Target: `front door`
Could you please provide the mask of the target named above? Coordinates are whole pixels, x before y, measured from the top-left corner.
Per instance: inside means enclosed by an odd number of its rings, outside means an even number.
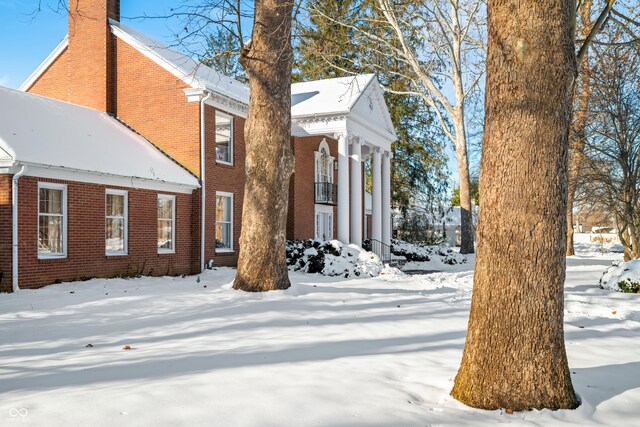
[[[328,212],[316,212],[315,219],[315,240],[328,241],[333,239],[332,230],[333,232],[333,214]]]

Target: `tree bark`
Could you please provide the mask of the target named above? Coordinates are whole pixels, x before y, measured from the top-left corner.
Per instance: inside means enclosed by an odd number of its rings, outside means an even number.
[[[460,182],[461,235],[460,254],[470,254],[475,252],[475,231],[473,225],[473,217],[470,192],[470,183],[465,122],[464,114],[466,98],[463,84],[462,63],[463,59],[461,54],[463,37],[461,33],[462,29],[458,18],[459,6],[458,2],[451,2],[451,15],[453,26],[452,37],[453,79],[454,93],[456,101],[456,107],[453,112],[452,116],[455,132],[455,144]]]
[[[580,84],[578,98],[577,97],[578,104],[576,114],[576,118],[570,136],[571,147],[569,160],[568,175],[567,234],[566,256],[575,255],[574,245],[573,214],[573,206],[586,144],[586,127],[588,116],[589,104],[592,92],[591,81],[591,70],[589,62],[588,46],[580,65]],[[592,0],[585,0],[582,4],[580,10],[580,14],[582,18],[582,27],[580,33],[582,39],[586,39],[591,31],[591,12]]]
[[[464,123],[462,119],[458,122],[456,119],[456,151],[460,182],[460,198],[461,220],[461,239],[460,254],[470,254],[475,252],[475,247],[474,243],[475,231],[473,225],[473,217],[470,190],[470,178],[468,162],[466,135],[464,127]],[[463,114],[461,110],[459,114]]]
[[[482,200],[477,236],[478,240],[473,296],[464,353],[452,392],[453,397],[470,406],[487,409],[507,408],[514,410],[576,408],[579,404],[572,385],[564,344],[563,319],[563,289],[565,274],[568,133],[571,121],[572,93],[576,70],[575,46],[572,31],[575,13],[575,0],[548,0],[532,2],[513,0],[489,0],[488,5],[488,32],[489,36],[485,108],[486,114],[482,150],[480,185]]]
[[[255,13],[251,42],[241,49],[240,61],[249,78],[250,94],[249,112],[244,131],[246,150],[246,178],[237,275],[233,287],[241,290],[257,292],[289,288],[289,282],[285,251],[289,180],[293,172],[294,162],[291,147],[291,71],[292,65],[291,30],[293,1],[289,0],[257,0],[255,4]]]

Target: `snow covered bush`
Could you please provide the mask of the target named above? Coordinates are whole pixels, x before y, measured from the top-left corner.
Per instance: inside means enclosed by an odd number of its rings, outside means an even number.
[[[344,245],[338,241],[323,242],[316,240],[306,240],[304,241],[288,241],[286,247],[287,262],[291,270],[312,273],[318,273],[328,276],[359,277],[357,276],[371,277],[378,276],[385,266],[374,253],[366,251],[355,245]]]
[[[600,287],[603,289],[608,289],[621,292],[634,293],[640,293],[640,260],[633,260],[626,262],[614,261],[611,266],[606,269],[600,280]]]
[[[463,264],[467,261],[465,256],[460,254],[450,247],[443,245],[414,244],[392,239],[391,250],[394,255],[403,256],[409,261],[416,261],[421,262],[430,261],[434,258],[440,258],[441,263],[450,265]]]

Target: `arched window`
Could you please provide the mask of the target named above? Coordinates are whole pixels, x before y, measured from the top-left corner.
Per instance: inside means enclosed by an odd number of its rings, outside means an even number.
[[[324,138],[319,145],[319,150],[315,153],[316,167],[315,165],[316,173],[316,182],[321,183],[333,183],[333,172],[334,158],[330,156],[329,146]]]

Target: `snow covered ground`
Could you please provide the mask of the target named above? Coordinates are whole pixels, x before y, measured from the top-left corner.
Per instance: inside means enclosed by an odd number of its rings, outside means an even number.
[[[604,269],[616,255],[601,257],[569,257],[566,291],[566,343],[575,387],[584,404],[575,411],[536,411],[512,414],[471,409],[448,396],[461,358],[472,287],[472,263],[464,271],[411,276],[389,270],[379,278],[349,279],[291,273],[292,289],[255,295],[231,290],[229,286],[235,272],[229,268],[204,273],[199,284],[195,277],[98,280],[55,285],[39,290],[0,295],[0,425],[89,426],[361,426],[494,425],[498,423],[546,426],[572,424],[627,426],[640,425],[640,296],[598,289],[597,283]]]

